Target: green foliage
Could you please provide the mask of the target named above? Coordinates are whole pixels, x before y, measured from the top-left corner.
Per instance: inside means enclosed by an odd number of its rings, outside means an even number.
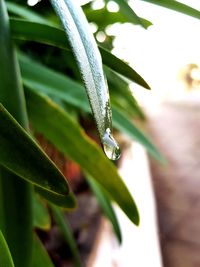
[[[33,254],[33,258],[32,267],[54,267],[54,265],[51,260],[49,256],[42,243],[36,235],[34,235],[34,241]]]
[[[99,203],[99,204],[105,215],[110,221],[112,223],[113,229],[120,244],[122,241],[122,239],[120,227],[117,220],[115,212],[111,204],[111,202],[109,198],[106,194],[106,193],[103,189],[98,182],[96,182],[93,178],[88,175],[86,175],[86,178]]]
[[[58,28],[44,24],[29,21],[25,21],[18,19],[10,19],[12,35],[15,39],[34,41],[54,46],[58,47],[63,49],[70,50],[69,44],[67,42],[64,31]],[[99,49],[102,57],[103,63],[113,70],[134,82],[143,87],[147,89],[150,89],[149,85],[146,82],[140,75],[127,64],[99,45]]]
[[[30,124],[33,132],[40,133],[49,141],[65,156],[78,164],[86,175],[87,180],[103,211],[112,224],[117,237],[121,243],[122,238],[117,219],[111,204],[111,200],[115,201],[134,224],[139,225],[139,216],[135,202],[118,173],[114,164],[107,159],[99,146],[86,135],[83,128],[79,122],[79,118],[88,118],[91,113],[90,104],[91,104],[101,138],[102,134],[100,125],[104,125],[103,130],[111,126],[111,111],[104,74],[107,76],[111,97],[113,117],[113,125],[116,130],[127,135],[144,146],[150,155],[163,163],[163,157],[143,132],[133,123],[133,118],[144,119],[144,114],[129,88],[129,82],[132,81],[147,89],[151,89],[146,81],[132,68],[126,63],[115,56],[103,47],[112,47],[112,38],[107,38],[107,43],[97,47],[92,35],[88,33],[88,25],[81,10],[70,0],[51,0],[54,7],[63,24],[64,31],[48,2],[42,1],[33,9],[27,6],[24,1],[17,1],[7,2],[0,0],[0,61],[4,63],[0,67],[0,267],[31,267],[50,267],[54,266],[42,243],[34,232],[34,227],[47,232],[51,227],[52,221],[58,225],[72,253],[76,267],[81,265],[78,250],[69,226],[64,218],[64,211],[48,202],[69,210],[76,206],[76,199],[68,184],[65,177],[34,140],[29,130]],[[83,7],[85,13],[89,21],[97,24],[97,31],[105,31],[107,26],[116,22],[124,23],[128,22],[147,28],[152,24],[147,20],[138,16],[126,0],[115,0],[119,7],[119,11],[115,13],[108,12],[106,0],[105,5],[101,10],[93,10],[91,1]],[[142,0],[159,5],[200,19],[200,12],[177,1],[154,0]],[[102,116],[100,110],[105,103],[106,114]],[[81,74],[84,81],[87,93],[86,94],[80,78]],[[8,245],[12,255],[14,264],[11,258]],[[6,4],[8,10],[10,17],[7,13]]]
[[[37,186],[49,192],[49,196],[53,195],[52,196],[59,198],[59,196],[64,197],[68,195],[69,189],[67,183],[65,179],[53,163],[48,158],[43,152],[40,148],[33,140],[14,119],[6,110],[1,104],[0,106],[0,122],[1,120],[0,129],[0,164],[15,174],[19,177],[24,179]],[[48,200],[52,201],[51,196]],[[67,202],[66,203],[66,207],[68,207]]]
[[[97,145],[87,137],[81,129],[78,124],[76,124],[64,110],[60,109],[57,105],[48,98],[32,92],[33,91],[27,91],[27,104],[29,115],[35,129],[42,134],[62,152],[82,167],[82,169],[88,173],[101,184],[104,189],[108,192],[112,199],[118,203],[118,204],[126,214],[135,224],[139,224],[139,217],[135,203],[133,201],[131,196],[112,163],[103,155],[103,153]]]
[[[31,263],[32,249],[32,186],[24,181],[20,180],[16,174],[10,172],[1,165],[0,168],[0,219],[0,229],[3,233],[11,251],[14,261],[16,267],[29,267]],[[26,111],[25,102],[21,81],[21,77],[15,50],[12,41],[10,32],[9,19],[4,1],[0,0],[0,62],[2,63],[0,69],[0,103],[4,105],[20,124],[28,131],[28,120]],[[5,146],[3,139],[7,138],[1,135],[3,143],[1,147]],[[18,143],[18,139],[14,139],[14,143]],[[26,158],[22,164],[26,165]],[[3,151],[4,155],[7,153]],[[5,124],[4,127],[8,127]],[[12,150],[10,152],[12,155]]]
[[[193,8],[180,2],[173,0],[141,0],[143,1],[151,3],[157,5],[173,10],[184,14],[195,18],[200,19],[200,11]]]
[[[14,267],[14,265],[9,249],[5,239],[4,238],[4,237],[1,231],[0,232],[0,266],[3,267]]]
[[[38,228],[42,230],[50,230],[51,226],[51,220],[49,212],[46,204],[44,200],[36,194],[34,195],[33,204],[33,224],[35,228]]]
[[[63,214],[63,213],[58,207],[51,205],[52,213],[53,211],[53,216],[59,228],[62,233],[65,240],[72,254],[74,261],[74,266],[76,267],[80,267],[82,266],[81,261],[78,250],[76,244],[75,240],[71,231],[70,225],[69,224]]]

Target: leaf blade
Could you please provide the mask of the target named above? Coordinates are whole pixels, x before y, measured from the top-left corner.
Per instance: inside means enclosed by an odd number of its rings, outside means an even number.
[[[102,209],[105,215],[110,221],[112,223],[113,229],[120,244],[122,241],[122,237],[120,228],[116,215],[108,197],[107,196],[98,183],[91,177],[87,175],[86,174],[86,178],[90,186],[98,201],[100,206]]]
[[[66,220],[67,219],[64,219],[62,212],[56,207],[52,205],[51,206],[51,210],[52,208],[54,218],[61,231],[63,234],[64,238],[70,249],[73,256],[74,262],[75,267],[80,267],[82,266],[80,257],[77,246],[76,247],[76,242],[71,231],[70,226]]]
[[[1,231],[0,232],[0,266],[3,267],[14,267],[14,265],[11,254],[10,253],[8,246]]]
[[[151,155],[156,159],[159,161],[164,163],[166,161],[157,149],[149,140],[133,123],[134,122],[130,122],[123,113],[116,108],[114,106],[113,110],[114,126],[115,128],[123,132],[144,146],[149,153]]]
[[[139,222],[139,216],[136,205],[125,185],[118,174],[115,167],[105,156],[100,148],[92,141],[88,138],[78,124],[77,124],[70,118],[68,114],[61,109],[47,97],[37,94],[30,90],[26,91],[27,106],[30,118],[34,127],[38,132],[43,134],[51,142],[64,154],[81,166],[83,170],[92,175],[102,186],[111,197],[121,208],[131,221],[138,225]],[[45,121],[41,118],[47,117]],[[49,114],[48,119],[46,114]]]
[[[39,239],[35,233],[34,240],[34,249],[32,267],[55,267],[50,258],[42,243]]]
[[[33,200],[33,226],[40,229],[45,230],[49,230],[51,226],[51,219],[49,213],[47,209],[47,207],[44,202],[39,196],[35,194]]]
[[[200,19],[200,11],[189,6],[180,2],[173,0],[143,0],[141,1],[147,2],[160,6],[176,11],[184,14],[195,18]]]
[[[152,23],[139,17],[129,5],[126,0],[114,0],[120,7],[120,12],[127,18],[128,22],[132,22],[133,24],[137,24],[141,26],[146,29],[151,25],[152,25]]]
[[[17,19],[10,19],[11,27],[13,38],[25,40],[30,40],[39,42],[58,47],[62,49],[70,50],[69,44],[66,39],[64,31],[55,27],[51,27],[51,26],[33,22],[25,21]],[[132,68],[127,64],[105,49],[100,46],[99,45],[99,49],[102,57],[103,63],[113,70],[134,82],[147,89],[150,89],[150,87],[146,81]]]
[[[39,14],[31,10],[25,6],[23,6],[19,4],[6,1],[6,5],[9,12],[16,15],[28,20],[44,24],[51,25],[55,25],[52,22],[39,15]]]
[[[88,20],[90,22],[96,23],[99,27],[100,28],[105,30],[105,28],[109,25],[116,23],[128,23],[126,22],[132,23],[136,25],[138,25],[138,19],[134,20],[131,13],[131,16],[128,16],[124,14],[120,10],[117,12],[109,12],[107,8],[105,7],[95,10],[92,9],[90,4],[89,4],[84,7],[83,6],[84,13],[85,13]],[[149,21],[145,19],[140,17],[139,24],[141,20],[142,22],[142,23],[145,27],[146,28],[153,24]],[[105,19],[103,20],[102,21],[102,16]]]
[[[65,179],[61,173],[42,151],[39,147],[28,134],[16,121],[3,106],[1,103],[0,105],[0,164],[12,172],[16,174],[20,177],[42,188],[42,190],[47,190],[51,194],[57,196],[65,197],[69,192],[69,188],[67,183]]]
[[[0,199],[1,203],[0,208],[0,217],[1,215],[0,225],[6,238],[14,260],[16,267],[25,267],[30,266],[31,259],[33,238],[32,235],[32,186],[24,181],[19,179],[15,174],[11,173],[1,165],[0,168],[0,188],[1,192]],[[17,60],[15,48],[12,41],[10,27],[9,18],[7,12],[6,5],[4,0],[0,0],[0,62],[3,62],[0,67],[0,101],[23,127],[28,130],[28,121],[24,95],[19,68]]]

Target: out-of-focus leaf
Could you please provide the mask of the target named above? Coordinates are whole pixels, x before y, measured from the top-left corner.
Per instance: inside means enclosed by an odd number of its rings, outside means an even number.
[[[19,4],[6,1],[6,5],[8,10],[11,14],[14,14],[22,18],[26,19],[30,21],[41,23],[41,24],[54,25],[52,22],[46,19],[37,13],[32,10],[31,10],[30,6],[29,9],[27,5],[27,7],[20,5]]]
[[[90,186],[98,201],[100,206],[102,209],[105,215],[110,221],[112,223],[113,229],[120,244],[122,241],[121,231],[116,216],[116,215],[109,199],[105,193],[102,188],[93,178],[88,175],[86,175],[86,178],[89,183]]]
[[[133,69],[126,63],[115,56],[105,49],[104,49],[100,47],[100,51],[102,56],[103,63],[113,70],[131,80],[141,86],[142,86],[147,89],[150,89],[150,87],[144,79]]]
[[[148,29],[148,26],[152,25],[152,23],[137,16],[137,15],[134,11],[129,5],[126,0],[114,0],[119,6],[120,7],[120,11],[126,18],[128,22],[133,22],[131,23],[140,25],[146,29],[147,27]]]
[[[139,224],[139,217],[137,208],[128,190],[118,174],[115,167],[105,156],[102,151],[93,141],[89,139],[80,127],[80,126],[73,121],[68,114],[61,109],[47,97],[37,94],[31,90],[27,90],[26,94],[27,106],[30,119],[35,130],[41,133],[62,152],[80,165],[82,169],[88,173],[101,184],[101,185],[111,197],[121,208],[134,224]]]
[[[182,3],[174,0],[141,0],[147,2],[160,6],[176,11],[184,14],[195,18],[200,19],[200,11]]]
[[[143,145],[146,149],[149,154],[159,161],[163,162],[164,163],[165,161],[163,157],[159,152],[157,149],[142,132],[129,120],[124,116],[122,112],[121,112],[116,108],[114,106],[113,111],[113,126],[115,127],[119,130],[125,133],[130,137]]]
[[[19,61],[22,74],[23,83],[27,87],[41,92],[46,94],[51,95],[58,97],[63,100],[70,104],[75,106],[87,112],[91,111],[90,110],[84,89],[80,84],[65,76],[36,62],[25,56],[19,53]]]
[[[0,166],[0,203],[1,201],[0,210],[0,227],[5,237],[12,255],[16,267],[29,267],[31,263],[32,247],[33,242],[32,227],[32,186],[21,179],[15,174],[10,172],[2,166]],[[12,115],[21,126],[28,130],[28,120],[23,89],[21,81],[21,76],[15,50],[11,36],[10,25],[5,0],[0,0],[0,81],[0,102]],[[26,164],[27,159],[26,158],[22,164]],[[18,142],[18,140],[14,138],[13,142]],[[2,126],[0,121],[0,128]]]
[[[107,78],[111,96],[112,104],[116,105],[116,106],[121,108],[125,113],[132,117],[138,117],[142,119],[146,118],[145,117],[144,114],[142,110],[139,106],[136,100],[130,90],[128,82],[124,80],[122,76],[120,76],[115,72],[114,72],[110,69],[105,67],[105,71]]]
[[[64,177],[56,167],[52,161],[47,157],[33,139],[28,134],[17,122],[0,103],[0,164],[18,176],[48,192],[49,196],[51,195],[57,198],[62,197],[67,198],[69,193],[69,188],[67,182]]]
[[[55,27],[51,27],[51,26],[33,22],[16,19],[11,19],[10,21],[12,34],[13,38],[19,39],[26,40],[36,41],[42,43],[55,46],[64,49],[69,50],[70,48],[68,43],[66,39],[64,31]],[[146,81],[133,69],[127,64],[108,51],[103,48],[99,46],[99,49],[102,57],[103,63],[113,70],[134,82],[143,87],[147,89],[151,89],[150,88]]]
[[[105,29],[108,25],[116,23],[127,23],[127,22],[135,24],[139,24],[138,22],[138,18],[137,20],[133,20],[132,16],[127,16],[123,14],[119,11],[120,12],[109,12],[107,8],[105,6],[104,8],[95,10],[90,7],[92,6],[88,6],[84,8],[84,12],[89,22],[93,22],[97,24],[100,29]],[[143,25],[145,25],[145,27],[147,27],[151,25],[151,22],[143,18],[139,18]]]
[[[72,231],[70,228],[70,226],[64,216],[60,209],[55,206],[51,205],[51,208],[53,212],[53,217],[61,231],[65,240],[69,247],[74,260],[74,263],[75,267],[80,267],[82,266],[80,257],[77,246],[76,247],[76,242],[74,239]]]
[[[51,260],[48,254],[43,245],[37,236],[35,234],[34,239],[34,245],[33,258],[32,267],[54,267],[54,265]]]
[[[51,226],[51,220],[46,204],[38,195],[34,194],[33,205],[33,223],[34,227],[44,230],[49,230]]]
[[[0,232],[0,267],[14,267],[14,265],[9,249],[5,239],[4,238],[4,237],[1,231]]]

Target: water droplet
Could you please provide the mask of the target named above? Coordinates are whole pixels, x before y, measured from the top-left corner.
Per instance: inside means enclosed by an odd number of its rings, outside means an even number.
[[[104,151],[107,157],[112,160],[116,160],[119,159],[121,154],[119,146],[115,139],[113,137],[109,128],[105,130],[105,132],[102,139],[103,143],[103,145]]]

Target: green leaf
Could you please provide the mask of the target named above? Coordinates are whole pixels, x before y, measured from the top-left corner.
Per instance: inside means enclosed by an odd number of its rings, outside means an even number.
[[[151,24],[152,26],[152,23],[146,20],[144,20],[137,16],[137,15],[134,11],[129,5],[126,0],[114,0],[120,7],[120,12],[127,18],[128,22],[132,22],[134,24],[138,24],[145,28],[146,30]]]
[[[15,19],[11,19],[10,21],[12,34],[13,38],[19,39],[26,40],[36,41],[42,43],[58,47],[63,49],[70,50],[70,48],[63,30],[43,24]],[[99,49],[102,57],[103,63],[120,74],[147,89],[150,89],[149,85],[146,82],[142,77],[127,64],[103,48],[99,46]]]
[[[105,67],[105,72],[108,79],[108,84],[110,89],[111,99],[111,101],[112,105],[114,100],[114,107],[115,105],[120,108],[130,117],[138,117],[141,119],[145,119],[145,116],[143,112],[133,95],[129,87],[129,86],[128,82],[123,79],[123,77],[114,72],[110,69]]]
[[[54,267],[54,265],[51,260],[48,254],[43,245],[37,236],[35,234],[34,239],[34,245],[33,258],[33,262],[31,267]]]
[[[0,267],[14,267],[14,265],[9,249],[5,239],[4,238],[2,233],[0,230]]]
[[[10,13],[14,14],[22,18],[26,19],[30,21],[41,23],[41,24],[54,25],[52,22],[46,19],[40,15],[29,8],[25,6],[19,5],[19,4],[6,1],[6,5],[9,12]]]
[[[95,10],[91,8],[91,5],[86,5],[83,9],[89,22],[93,22],[97,24],[99,29],[104,29],[109,25],[116,23],[125,23],[129,22],[135,24],[139,24],[142,22],[143,25],[145,25],[145,28],[151,25],[152,23],[147,20],[143,18],[139,18],[139,23],[138,20],[138,16],[136,20],[135,20],[132,15],[132,10],[131,12],[131,16],[128,16],[119,10],[119,12],[109,12],[107,8],[105,6],[104,8]]]
[[[33,219],[33,223],[34,227],[44,230],[49,230],[51,226],[51,220],[50,215],[48,211],[46,203],[36,194],[34,194],[33,205],[33,215],[34,213]]]
[[[67,183],[64,177],[56,167],[52,161],[46,156],[40,148],[30,136],[16,121],[0,103],[0,164],[15,174],[29,182],[47,191],[49,195],[51,195],[57,198],[62,197],[66,198],[69,193],[69,188]]]
[[[87,112],[90,112],[90,110],[84,89],[82,85],[65,76],[64,75],[46,67],[42,65],[20,53],[19,56],[19,61],[22,74],[23,82],[26,87],[39,91],[43,93],[57,97],[65,101],[70,104],[75,106]]]
[[[115,56],[105,49],[100,47],[100,51],[102,56],[103,63],[109,67],[113,70],[120,74],[136,83],[141,86],[142,86],[147,89],[150,89],[150,87],[144,79],[133,69],[126,63]]]
[[[1,204],[0,217],[0,226],[8,244],[16,267],[26,267],[30,266],[31,262],[33,243],[32,206],[32,187],[27,187],[30,185],[21,179],[13,173],[2,167],[1,166],[0,173],[0,200]]]
[[[47,97],[37,94],[31,90],[27,90],[26,95],[29,117],[35,130],[41,133],[63,153],[81,166],[83,170],[90,174],[95,179],[96,179],[111,197],[121,208],[134,224],[139,224],[139,217],[137,208],[128,190],[118,174],[115,167],[105,156],[102,151],[93,141],[89,139],[77,123],[74,122],[68,114],[61,109]]]
[[[116,215],[109,199],[106,194],[102,188],[93,178],[88,175],[86,175],[86,178],[89,184],[99,203],[99,204],[103,211],[105,215],[110,221],[112,223],[113,229],[120,244],[122,241],[121,231],[120,229]]]
[[[60,207],[62,207],[66,209],[72,209],[76,208],[76,199],[73,193],[71,192],[69,192],[66,196],[62,195],[59,195],[53,194],[49,191],[41,189],[43,188],[36,187],[36,192],[38,193],[46,199],[50,201],[52,203]]]
[[[19,56],[19,60],[25,86],[36,91],[61,98],[63,100],[81,109],[85,112],[90,112],[87,99],[83,88],[80,84],[67,78],[63,75],[48,68],[20,54]],[[161,160],[161,155],[149,140],[132,124],[122,112],[120,112],[120,115],[113,115],[113,123],[116,128],[117,129],[129,135],[133,139],[144,145],[147,150],[153,156],[157,159]],[[113,108],[117,108],[114,105]]]
[[[133,123],[128,120],[126,116],[122,115],[124,114],[116,108],[114,106],[113,111],[113,124],[115,128],[125,133],[130,137],[138,142],[144,146],[150,155],[151,155],[156,159],[164,163],[166,161],[165,160],[162,155],[161,155],[157,149],[149,140]]]
[[[0,210],[0,226],[7,241],[16,267],[29,267],[31,263],[32,247],[33,240],[32,231],[32,186],[24,181],[19,179],[15,174],[11,173],[1,165],[0,167],[0,203],[1,201]],[[24,128],[28,130],[28,121],[24,96],[19,68],[16,56],[16,52],[11,37],[9,19],[6,8],[5,2],[4,0],[0,0],[0,62],[2,63],[0,66],[0,101],[12,115]],[[26,158],[22,164],[26,164],[27,159]]]
[[[200,19],[200,11],[182,3],[174,0],[141,0],[147,2],[160,6],[176,11],[184,14],[195,18]]]
[[[74,260],[74,264],[76,267],[80,267],[82,266],[80,257],[79,252],[76,245],[76,242],[73,236],[72,231],[70,228],[70,226],[67,221],[60,209],[55,206],[51,205],[51,208],[53,212],[53,216],[59,228],[62,233],[65,240],[68,245],[71,252]]]
[[[23,77],[24,84],[29,88],[35,90],[40,91],[46,94],[53,95],[57,96],[69,103],[84,111],[89,112],[90,111],[86,97],[83,89],[81,85],[67,78],[62,75],[39,64],[32,60],[28,59],[20,54],[20,64]],[[144,145],[147,150],[153,156],[157,159],[161,160],[161,155],[149,140],[131,123],[129,121],[126,116],[122,115],[116,116],[114,113],[113,119],[113,123],[116,128],[121,131],[129,135],[133,139]],[[121,117],[121,116],[125,117],[125,122]],[[122,112],[119,114],[123,114]],[[112,107],[116,108],[115,106]]]

